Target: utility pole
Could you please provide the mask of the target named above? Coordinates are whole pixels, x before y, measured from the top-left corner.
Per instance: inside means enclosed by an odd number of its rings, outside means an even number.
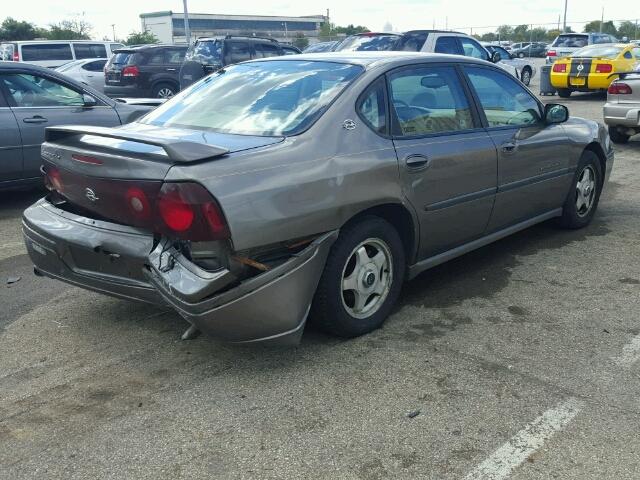
[[[567,8],[568,0],[565,0],[564,12],[563,27],[563,33],[566,33],[567,29],[566,21],[567,19]]]
[[[330,11],[327,7],[327,15],[326,15],[328,27],[328,36],[329,36],[328,40],[331,40],[331,26],[330,15]]]
[[[604,13],[604,7],[602,7],[602,12],[600,26],[599,33],[602,33],[603,29]]]
[[[285,41],[287,40],[288,36],[287,23],[285,22],[283,22],[285,34]]]
[[[113,39],[114,43],[116,41],[115,24],[111,24],[112,28],[113,35]]]
[[[448,16],[446,16],[445,19],[445,31],[448,31]]]
[[[190,45],[191,41],[191,35],[189,23],[189,20],[187,4],[187,0],[183,0],[184,16],[184,24],[185,36],[187,45]]]

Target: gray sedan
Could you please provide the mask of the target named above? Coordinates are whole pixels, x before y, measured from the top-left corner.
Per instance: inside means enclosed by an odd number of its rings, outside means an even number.
[[[200,330],[230,342],[297,343],[308,318],[328,332],[345,337],[359,336],[381,326],[391,311],[404,281],[427,269],[537,223],[554,218],[564,228],[584,228],[594,216],[603,186],[612,169],[613,153],[606,130],[596,122],[570,117],[563,105],[542,105],[520,82],[495,65],[468,57],[417,53],[361,52],[312,54],[252,61],[225,68],[198,82],[135,123],[118,128],[67,127],[49,128],[42,152],[50,194],[24,212],[24,238],[37,273],[117,297],[169,305],[191,324],[185,335]]]
[[[112,100],[89,87],[73,80],[53,70],[25,63],[9,62],[0,62],[0,189],[13,186],[43,181],[40,169],[42,164],[40,148],[45,136],[45,127],[73,123],[103,126],[115,126],[134,120],[152,108],[144,106],[131,106]]]

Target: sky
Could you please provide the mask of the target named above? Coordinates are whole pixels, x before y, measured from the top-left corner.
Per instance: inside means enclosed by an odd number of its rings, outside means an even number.
[[[364,25],[373,30],[382,30],[385,25],[391,24],[396,31],[424,28],[456,29],[476,33],[492,31],[496,28],[485,28],[505,24],[547,24],[547,29],[556,24],[564,8],[564,0],[450,0],[361,0],[341,1],[327,0],[320,2],[307,0],[289,1],[284,0],[220,2],[208,0],[188,0],[189,11],[193,13],[243,14],[264,15],[304,15],[325,14],[329,8],[332,22],[339,25],[356,24]],[[92,35],[95,39],[111,38],[114,23],[117,38],[124,38],[131,32],[140,30],[139,13],[166,10],[182,13],[182,0],[24,0],[16,1],[4,0],[0,18],[10,16],[16,19],[29,21],[41,26],[66,19],[81,16],[93,26]],[[603,4],[605,8],[605,20],[640,19],[640,2],[626,2],[623,8],[617,8],[621,3],[599,0],[568,0],[567,23],[584,22],[601,18]],[[574,31],[582,31],[581,25],[573,24]]]

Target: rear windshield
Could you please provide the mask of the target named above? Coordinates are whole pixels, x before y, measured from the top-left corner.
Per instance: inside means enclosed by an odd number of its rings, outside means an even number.
[[[133,52],[116,52],[109,63],[121,65],[134,63],[133,62],[136,53]]]
[[[189,48],[185,57],[185,61],[193,61],[207,65],[216,64],[222,64],[222,50],[223,42],[219,40],[208,40],[206,41],[198,41]]]
[[[561,47],[580,48],[588,45],[588,35],[570,34],[560,34],[556,39],[552,45],[554,47]]]
[[[402,51],[421,51],[423,46],[426,41],[428,33],[424,32],[425,33],[408,33],[401,36],[397,43],[393,48],[393,50]]]
[[[144,117],[140,122],[159,126],[197,129],[225,133],[268,136],[293,135],[306,129],[318,118],[347,85],[364,70],[360,66],[328,62],[275,60],[236,65],[216,72],[185,90]]]
[[[384,51],[392,49],[400,37],[399,35],[374,35],[370,36],[364,35],[354,36],[348,37],[335,47],[335,51]]]
[[[577,57],[596,57],[612,59],[616,58],[620,54],[624,48],[610,45],[606,46],[600,45],[592,45],[580,49],[574,52],[572,56]]]
[[[22,60],[26,62],[31,61],[60,60],[73,60],[73,56],[70,44],[31,44],[21,46]]]

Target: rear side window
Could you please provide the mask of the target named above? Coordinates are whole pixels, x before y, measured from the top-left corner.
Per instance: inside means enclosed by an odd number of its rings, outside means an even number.
[[[185,61],[193,61],[207,65],[218,64],[222,63],[222,50],[223,42],[218,40],[209,40],[205,41],[198,41],[189,48],[185,57]]]
[[[70,44],[32,44],[28,45],[23,45],[21,49],[22,53],[22,60],[25,61],[64,60],[73,60],[73,57]]]
[[[166,54],[166,60],[167,64],[178,65],[182,63],[185,56],[186,50],[184,49],[167,49]]]
[[[99,58],[107,58],[106,49],[105,44],[73,43],[73,46],[76,58],[76,59]]]
[[[435,51],[436,53],[451,54],[460,54],[458,40],[456,37],[440,37],[436,39]]]
[[[165,63],[165,50],[161,49],[155,49],[157,50],[152,51],[147,58],[146,64],[149,65],[161,65]]]
[[[107,60],[98,60],[91,62],[87,63],[81,67],[83,69],[89,71],[95,72],[102,71],[105,65],[106,61]]]
[[[257,43],[259,44],[255,44],[255,49],[256,53],[255,58],[264,58],[278,56],[282,55],[277,45],[271,44],[261,44]]]
[[[367,125],[376,132],[383,135],[387,133],[387,126],[386,103],[385,95],[384,78],[380,78],[373,83],[361,96],[357,106],[358,113]]]
[[[396,45],[393,48],[393,50],[400,51],[414,51],[416,52],[421,51],[426,41],[428,33],[424,32],[425,33],[409,33],[405,34],[398,40]]]
[[[473,121],[468,101],[454,67],[441,67],[418,67],[401,70],[390,75],[391,102],[396,114],[397,123],[394,127],[394,135],[410,137],[467,130],[474,127]]]
[[[354,35],[343,40],[335,49],[335,51],[384,51],[391,50],[395,45],[399,37],[398,35]]]
[[[227,50],[225,56],[226,64],[230,64],[237,63],[251,59],[251,55],[252,51],[251,47],[248,43],[242,42],[229,42],[227,45]]]
[[[564,34],[558,36],[552,45],[552,47],[580,48],[588,45],[588,35]]]

